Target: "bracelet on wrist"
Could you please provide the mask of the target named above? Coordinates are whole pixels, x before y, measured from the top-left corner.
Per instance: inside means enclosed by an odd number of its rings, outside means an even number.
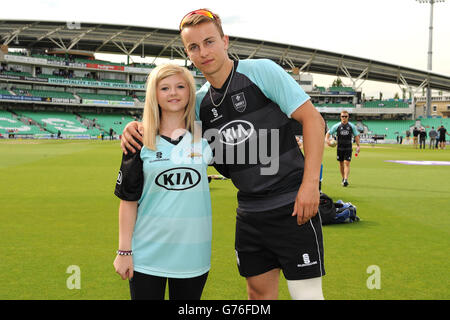
[[[132,250],[127,251],[121,250],[117,250],[117,252],[115,252],[119,255],[126,256],[131,256],[133,254],[132,251]]]

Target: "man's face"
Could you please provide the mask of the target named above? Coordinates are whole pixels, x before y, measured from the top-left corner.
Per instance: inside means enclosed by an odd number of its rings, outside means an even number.
[[[187,27],[182,30],[181,35],[185,48],[186,53],[192,62],[203,74],[206,77],[213,75],[223,70],[224,64],[228,57],[227,51],[229,40],[227,36],[221,37],[219,31],[213,23],[202,23],[202,24]]]
[[[345,113],[342,113],[340,116],[341,121],[343,124],[347,124],[348,122],[349,115]]]

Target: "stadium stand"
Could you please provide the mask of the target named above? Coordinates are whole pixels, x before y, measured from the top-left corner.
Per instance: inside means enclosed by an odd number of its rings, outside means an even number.
[[[363,125],[367,127],[368,132],[377,135],[385,135],[386,139],[395,140],[397,135],[400,134],[405,135],[406,130],[410,130],[411,126],[415,125],[415,120],[362,120]]]
[[[7,111],[0,110],[0,133],[6,135],[12,134],[17,135],[31,135],[43,133],[39,127],[29,123],[24,119],[13,114]]]
[[[39,73],[38,78],[47,79],[65,79],[65,77],[63,76],[48,74],[40,74]]]
[[[40,54],[32,54],[31,57],[39,58],[44,59],[51,61],[57,61],[63,63],[67,62],[65,57],[60,57],[52,55]]]
[[[355,90],[351,87],[334,87],[332,86],[328,88],[328,91],[335,92],[354,92]]]
[[[408,103],[401,101],[380,100],[374,100],[376,101],[367,101],[363,104],[363,108],[407,108],[409,107]]]
[[[87,59],[75,58],[74,61],[80,63],[88,63],[105,65],[116,66],[127,66],[126,64],[120,63],[116,63],[108,61],[91,59]]]
[[[135,120],[134,118],[128,115],[116,114],[104,114],[84,113],[80,113],[80,116],[85,119],[88,119],[89,121],[98,125],[98,127],[104,131],[106,135],[109,135],[109,130],[112,128],[116,134],[121,134],[124,128],[128,122]]]
[[[75,99],[75,98],[72,93],[60,91],[37,90],[26,90],[25,92],[17,90],[13,91],[18,95],[25,95],[44,98],[52,98],[71,99]]]
[[[134,101],[132,97],[124,95],[101,94],[86,93],[77,93],[77,95],[81,97],[83,99],[97,100],[114,101],[129,101],[133,102]]]
[[[5,75],[18,76],[23,76],[30,77],[32,76],[31,73],[26,72],[10,71],[4,71],[1,73]]]
[[[335,124],[340,122],[341,121],[333,120],[328,120],[327,122],[326,120],[327,130],[330,130],[332,126],[336,125]]]
[[[355,108],[356,106],[352,104],[346,103],[327,103],[329,104],[323,103],[325,104],[319,103],[315,103],[314,105],[317,107],[321,107],[338,108],[343,108],[348,109]]]
[[[423,127],[427,128],[431,128],[432,127],[437,128],[443,125],[449,130],[450,128],[450,119],[448,118],[419,118],[420,123]]]
[[[145,100],[145,80],[148,74],[155,65],[135,63],[127,64],[108,61],[69,54],[55,55],[25,50],[21,52],[7,52],[15,57],[10,61],[2,62],[0,70],[0,133],[15,130],[18,134],[53,135],[60,131],[63,135],[72,136],[96,137],[109,135],[110,128],[119,136],[127,123],[141,116]],[[363,101],[362,92],[346,86],[314,86],[310,94],[313,103],[326,119],[328,128],[339,122],[339,113],[343,110],[350,110],[351,120],[365,134],[382,135],[388,140],[395,141],[397,135],[404,133],[416,124],[416,120],[402,120],[413,118],[413,109],[407,100],[379,100]],[[418,123],[427,128],[438,127],[442,124],[450,128],[450,120],[442,118],[434,119],[417,119]],[[196,77],[196,88],[200,88],[205,81],[203,77]],[[196,75],[200,75],[197,69],[188,67]]]
[[[60,130],[62,134],[69,135],[83,135],[98,136],[101,132],[98,128],[94,127],[86,126],[81,122],[80,123],[80,118],[73,114],[64,112],[48,111],[21,111],[19,114],[30,119],[38,124],[42,128],[52,134],[57,134]]]

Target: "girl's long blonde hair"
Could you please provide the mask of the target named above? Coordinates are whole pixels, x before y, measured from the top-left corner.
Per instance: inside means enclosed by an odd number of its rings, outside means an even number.
[[[186,68],[173,64],[165,64],[159,66],[152,70],[147,80],[145,104],[143,115],[143,121],[144,131],[143,140],[146,147],[152,150],[156,150],[156,138],[159,133],[161,112],[157,99],[157,86],[160,81],[172,75],[181,75],[187,83],[189,87],[189,91],[190,95],[188,104],[187,104],[183,118],[185,122],[186,127],[185,129],[190,132],[197,133],[199,130],[194,130],[195,122],[195,82],[193,76]],[[198,134],[192,136],[196,141],[198,138]]]

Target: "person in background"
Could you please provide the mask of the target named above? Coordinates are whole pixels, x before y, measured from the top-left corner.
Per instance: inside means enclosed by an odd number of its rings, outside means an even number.
[[[419,148],[421,149],[425,149],[427,135],[426,131],[424,127],[422,127],[420,128],[419,137]]]
[[[348,180],[350,171],[350,165],[352,158],[352,153],[353,151],[352,146],[353,136],[357,145],[356,154],[360,153],[360,137],[355,125],[349,122],[349,115],[348,111],[342,111],[340,115],[341,122],[334,125],[326,134],[325,139],[327,144],[331,147],[331,141],[330,137],[336,134],[337,138],[337,159],[339,162],[340,171],[342,179],[342,185],[346,188],[349,184]]]
[[[441,127],[438,129],[439,133],[439,141],[440,149],[445,149],[446,145],[446,135],[450,135],[447,131],[447,130],[442,124]]]
[[[408,129],[408,131],[407,129],[405,133],[406,137],[406,144],[409,144],[410,142],[411,131]]]
[[[438,135],[437,131],[434,129],[434,125],[429,132],[429,134],[428,134],[430,139],[429,146],[430,149],[435,149],[436,141],[436,139]]]
[[[413,132],[413,144],[415,149],[419,148],[418,147],[418,139],[420,132],[420,130],[416,127],[414,127]]]

